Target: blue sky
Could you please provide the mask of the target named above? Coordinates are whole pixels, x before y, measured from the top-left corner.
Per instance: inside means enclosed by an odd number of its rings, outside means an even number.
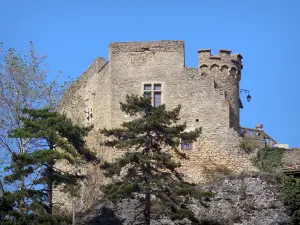
[[[50,69],[50,74],[54,75],[58,70],[62,71],[64,76],[78,77],[97,56],[103,56],[107,58],[109,42],[116,41],[155,40],[185,40],[186,67],[197,67],[197,50],[201,48],[210,48],[216,53],[218,49],[230,49],[235,53],[240,53],[244,56],[241,88],[250,90],[252,97],[251,104],[246,102],[246,95],[242,96],[244,107],[241,111],[241,126],[253,127],[258,123],[262,123],[266,132],[280,143],[288,143],[292,147],[300,147],[300,139],[298,131],[300,124],[299,116],[300,106],[299,102],[300,96],[299,87],[300,79],[298,58],[300,51],[300,0],[253,0],[249,1],[233,0],[153,0],[149,1],[135,0],[85,0],[43,0],[1,0],[0,27],[0,42],[4,42],[6,48],[12,47],[21,52],[28,49],[29,41],[33,41],[39,51],[48,55],[47,63]]]

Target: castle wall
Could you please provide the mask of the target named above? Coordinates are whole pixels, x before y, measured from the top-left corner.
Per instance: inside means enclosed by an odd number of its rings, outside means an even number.
[[[64,113],[71,118],[72,118],[75,123],[85,126],[93,125],[94,127],[87,139],[87,143],[92,150],[99,151],[101,137],[99,134],[99,129],[106,127],[110,127],[111,123],[111,82],[109,70],[109,63],[103,58],[97,58],[72,86],[68,90],[60,101],[58,107],[59,112]]]
[[[74,122],[83,125],[89,125],[86,117],[86,113],[87,109],[91,107],[92,101],[92,94],[97,90],[97,86],[95,82],[98,73],[104,66],[106,62],[104,58],[100,57],[94,60],[94,61],[88,68],[71,86],[64,95],[58,104],[58,111],[65,114],[71,118],[72,118]]]
[[[152,82],[162,83],[163,92],[167,91],[169,82],[173,80],[175,74],[182,74],[184,67],[184,47],[182,41],[157,41],[155,42],[144,42],[112,43],[109,48],[110,71],[112,78],[112,106],[111,104],[112,112],[112,126],[115,127],[120,125],[122,121],[126,120],[125,114],[120,111],[120,101],[124,101],[126,94],[136,94],[143,95],[143,83]],[[163,101],[167,102],[168,94],[163,94]]]
[[[298,169],[300,165],[300,149],[298,148],[294,148],[292,149],[286,149],[283,154],[282,159],[282,163],[284,168],[293,167],[291,168],[296,167]]]
[[[181,171],[185,174],[187,179],[196,183],[206,181],[211,178],[212,173],[220,173],[234,171],[240,171],[251,166],[250,156],[239,147],[240,140],[239,133],[239,83],[241,76],[240,72],[242,68],[240,55],[233,55],[228,51],[222,49],[217,57],[211,55],[210,50],[202,50],[198,52],[199,62],[199,68],[185,68],[184,55],[184,41],[156,41],[152,42],[135,42],[113,43],[109,45],[109,62],[105,63],[103,59],[95,61],[92,65],[79,79],[76,83],[66,94],[62,100],[59,108],[78,123],[86,125],[91,123],[95,126],[87,139],[88,146],[97,151],[104,160],[111,161],[124,152],[104,147],[101,142],[105,140],[99,133],[99,129],[118,127],[124,121],[131,119],[120,110],[120,102],[124,102],[126,94],[143,94],[143,83],[160,83],[162,87],[162,103],[166,104],[167,109],[172,109],[181,103],[181,122],[187,122],[188,129],[194,129],[202,126],[202,134],[198,142],[193,144],[193,150],[185,150],[190,159],[181,161],[182,166]],[[103,181],[102,173],[95,175],[96,168],[87,168],[85,172],[90,176],[82,193],[87,193],[91,185],[96,189]],[[93,113],[92,121],[86,119],[86,111]],[[100,196],[100,192],[94,191],[94,195]]]
[[[203,133],[200,141],[194,144],[193,150],[187,152],[192,159],[185,161],[182,170],[190,180],[191,179],[195,182],[203,181],[203,167],[213,163],[209,168],[219,164],[223,165],[234,171],[242,170],[246,167],[250,165],[249,157],[239,147],[240,138],[238,133],[239,121],[239,87],[241,64],[241,57],[237,55],[230,55],[229,51],[221,50],[218,57],[212,57],[209,50],[209,55],[203,56],[199,53],[199,68],[192,68],[188,69],[184,67],[184,44],[180,41],[167,41],[163,42],[150,42],[114,43],[110,45],[109,54],[110,70],[112,82],[112,107],[111,111],[112,127],[117,127],[124,121],[131,119],[120,110],[119,101],[125,101],[125,94],[143,94],[143,84],[148,83],[158,83],[162,84],[162,102],[165,103],[168,109],[172,109],[181,103],[182,108],[180,112],[181,122],[187,122],[188,129],[194,129],[201,126]],[[110,157],[118,157],[118,152],[110,153]]]

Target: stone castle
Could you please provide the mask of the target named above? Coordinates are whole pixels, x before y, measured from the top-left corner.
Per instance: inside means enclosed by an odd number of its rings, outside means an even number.
[[[108,149],[101,145],[103,138],[99,133],[99,129],[118,127],[122,122],[131,119],[121,111],[119,102],[124,101],[126,94],[151,95],[153,105],[165,104],[167,108],[171,109],[181,103],[181,121],[186,121],[188,129],[193,129],[202,126],[202,135],[198,142],[192,143],[182,143],[180,149],[189,155],[189,160],[182,161],[182,170],[191,181],[198,182],[203,180],[203,165],[211,166],[220,165],[234,171],[240,171],[251,166],[249,154],[240,148],[241,133],[256,138],[261,145],[265,145],[267,140],[271,144],[277,143],[260,129],[246,129],[240,127],[239,109],[243,107],[240,97],[240,90],[239,83],[241,79],[242,63],[242,56],[238,54],[233,54],[228,50],[219,50],[219,54],[212,56],[209,49],[198,50],[198,68],[185,68],[184,41],[151,41],[149,42],[121,42],[111,43],[109,47],[109,57],[108,61],[101,57],[96,59],[62,98],[59,104],[59,110],[69,116],[76,122],[82,125],[95,125],[87,141],[89,147],[98,152],[100,156],[109,161],[117,157],[122,152]]]
[[[194,129],[202,126],[202,135],[196,143],[183,143],[178,147],[188,155],[188,159],[181,160],[181,172],[185,173],[186,179],[196,183],[206,181],[213,171],[241,171],[251,168],[251,155],[239,146],[245,136],[251,137],[260,147],[276,144],[260,127],[256,129],[240,128],[239,110],[243,107],[240,97],[240,90],[239,83],[241,79],[242,63],[242,56],[238,54],[233,54],[228,50],[219,50],[219,54],[213,56],[209,49],[198,50],[198,68],[185,68],[184,41],[152,41],[148,42],[121,42],[111,43],[109,47],[109,58],[107,62],[104,58],[97,58],[66,93],[59,103],[59,111],[65,113],[77,123],[83,125],[95,125],[87,140],[88,146],[99,154],[104,160],[111,161],[122,154],[122,150],[109,149],[101,145],[104,140],[98,129],[118,127],[124,121],[131,119],[121,111],[119,103],[125,100],[126,94],[134,94],[151,96],[153,105],[165,104],[167,108],[171,109],[181,103],[182,108],[180,113],[182,122],[186,121],[188,129]],[[85,192],[94,193],[95,188],[87,190],[89,185],[94,185],[101,179],[95,173],[96,169],[89,167],[85,171],[90,177],[85,186]]]
[[[186,121],[188,129],[202,128],[202,135],[195,143],[182,142],[178,149],[186,153],[188,159],[181,159],[181,171],[187,180],[197,183],[211,181],[221,175],[255,169],[252,165],[251,158],[256,155],[257,149],[267,146],[273,146],[278,144],[262,130],[262,125],[258,125],[255,129],[240,127],[239,109],[243,107],[240,97],[241,90],[239,86],[242,68],[242,56],[238,54],[233,54],[228,50],[221,50],[214,57],[209,49],[198,50],[198,68],[185,68],[184,41],[153,41],[149,42],[131,42],[111,43],[109,47],[109,59],[97,58],[70,88],[60,101],[58,107],[59,111],[66,114],[75,122],[82,125],[93,125],[94,127],[87,138],[87,143],[90,148],[99,154],[104,160],[111,161],[120,156],[124,151],[108,148],[102,145],[104,138],[100,133],[98,129],[109,128],[117,128],[122,122],[132,119],[121,111],[119,103],[125,100],[126,94],[132,94],[145,95],[151,97],[153,106],[164,104],[169,110],[181,103],[182,108],[180,114],[182,122]],[[79,197],[71,199],[58,191],[54,192],[53,201],[60,210],[66,210],[69,214],[72,210],[78,215],[89,215],[96,216],[98,211],[105,203],[99,187],[107,182],[98,165],[81,164],[78,172],[87,175],[80,191]],[[300,175],[300,155],[299,149],[288,150],[284,154],[282,161],[287,173]],[[231,182],[234,188],[239,191],[225,193],[226,200],[215,199],[216,205],[222,209],[221,213],[211,213],[219,217],[223,212],[224,208],[235,210],[232,206],[232,201],[238,202],[241,197],[232,196],[240,192],[239,188],[245,185],[243,177],[240,185],[236,180]],[[250,141],[256,145],[254,152],[243,148],[241,143],[246,140]],[[259,184],[258,191],[255,199],[270,188],[264,188],[264,184]],[[127,218],[129,206],[121,204],[120,209]],[[62,162],[59,166],[63,169],[70,171],[75,170]],[[233,200],[228,201],[229,207],[224,206],[219,204],[228,200],[228,195]],[[271,198],[273,203],[274,193]],[[250,184],[252,188],[257,186]],[[251,219],[254,213],[251,211]]]

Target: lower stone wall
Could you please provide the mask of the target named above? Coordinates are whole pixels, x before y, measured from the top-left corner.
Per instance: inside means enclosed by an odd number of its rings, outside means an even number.
[[[247,170],[251,170],[252,166],[251,159],[255,153],[252,154],[243,150],[239,147],[241,139],[236,131],[232,129],[227,129],[213,135],[211,134],[203,135],[198,142],[194,143],[193,150],[184,150],[188,158],[180,160],[182,166],[179,168],[179,172],[183,173],[186,180],[195,183],[204,183],[209,182],[221,176],[243,171]],[[100,190],[100,186],[105,184],[111,180],[104,177],[99,165],[80,165],[80,172],[86,176],[86,180],[82,184],[79,196],[76,200],[76,210],[85,210],[93,205],[102,198],[102,193]],[[87,140],[90,147],[95,150],[98,149],[97,152],[103,161],[112,162],[126,152],[115,148],[110,148],[104,147],[101,143],[106,139],[100,135],[96,138],[96,137],[92,135]],[[54,202],[55,200],[61,204],[60,208],[70,213],[72,208],[71,200],[63,194],[62,195],[56,192]],[[174,160],[179,160],[174,153]]]
[[[226,175],[233,173],[251,169],[252,166],[251,159],[254,153],[252,154],[247,152],[240,148],[240,142],[242,139],[237,132],[232,129],[226,129],[222,134],[214,135],[209,134],[200,138],[199,142],[195,143],[195,150],[185,151],[188,157],[188,159],[181,160],[181,165],[180,171],[185,175],[187,180],[191,182],[197,183],[201,183],[208,182],[214,179],[219,176]]]
[[[300,166],[300,148],[294,148],[292,149],[286,149],[283,154],[282,159],[282,164],[285,169],[287,167]]]

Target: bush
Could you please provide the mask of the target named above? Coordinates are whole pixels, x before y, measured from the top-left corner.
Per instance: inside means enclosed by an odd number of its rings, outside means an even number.
[[[253,139],[249,137],[247,137],[243,138],[240,142],[240,145],[239,146],[248,153],[252,152],[253,151],[258,148],[258,146]]]
[[[291,177],[285,176],[284,180],[283,181],[283,187],[282,192],[283,202],[287,207],[290,210],[293,221],[293,224],[300,224],[300,179],[298,178]]]
[[[207,181],[208,182],[212,182],[222,177],[231,175],[233,172],[233,170],[232,170],[225,165],[221,164],[217,164],[211,160],[207,160],[203,162],[202,169],[204,171],[202,171]]]
[[[259,151],[258,156],[254,161],[255,165],[262,171],[268,172],[268,176],[272,176],[277,175],[278,181],[282,182],[282,198],[283,202],[288,209],[293,220],[294,225],[300,225],[300,179],[292,176],[291,177],[287,176],[282,173],[282,157],[285,149],[281,148],[264,148]]]
[[[282,167],[282,157],[285,150],[286,149],[280,148],[263,148],[258,152],[258,156],[256,160],[255,161],[256,166],[261,170],[263,171],[270,172],[280,169],[281,171]]]

